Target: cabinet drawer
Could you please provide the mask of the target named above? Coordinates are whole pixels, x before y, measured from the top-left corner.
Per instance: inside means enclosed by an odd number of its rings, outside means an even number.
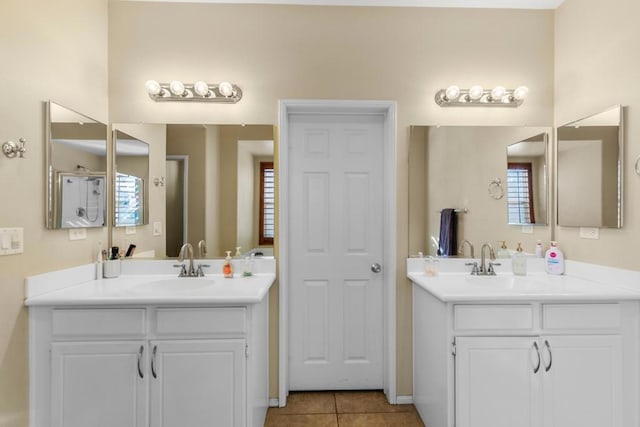
[[[52,335],[56,338],[91,337],[95,339],[116,337],[131,338],[143,338],[146,334],[145,309],[54,309],[52,315]]]
[[[604,329],[615,330],[620,328],[621,324],[621,310],[619,304],[612,303],[608,304],[544,304],[542,317],[543,323],[543,328],[548,330],[561,329],[570,329],[574,330],[591,329]]]
[[[161,308],[156,310],[155,323],[155,332],[156,336],[174,336],[178,335],[201,336],[235,336],[244,335],[247,329],[245,308],[241,307],[223,307],[219,308]]]
[[[533,309],[531,305],[454,305],[454,328],[457,330],[528,330],[533,328]]]

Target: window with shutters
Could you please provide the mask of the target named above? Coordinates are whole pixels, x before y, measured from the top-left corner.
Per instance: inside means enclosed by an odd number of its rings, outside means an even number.
[[[259,245],[273,245],[273,241],[275,233],[275,176],[273,162],[260,162],[260,204]]]
[[[507,184],[508,220],[508,224],[531,224],[535,223],[535,219],[533,203],[532,163],[508,163]]]

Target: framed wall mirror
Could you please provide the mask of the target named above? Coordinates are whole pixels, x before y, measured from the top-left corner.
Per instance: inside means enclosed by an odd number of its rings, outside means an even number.
[[[126,247],[131,243],[137,244],[136,256],[163,258],[176,258],[182,245],[187,241],[194,246],[194,256],[205,258],[222,258],[227,250],[235,254],[237,247],[243,256],[252,253],[264,256],[273,256],[273,239],[275,235],[274,125],[230,124],[172,124],[119,124],[118,127],[148,143],[150,152],[149,177],[149,226],[138,227],[135,235],[125,234],[122,227],[112,228],[112,242],[121,247]],[[164,221],[162,235],[151,234],[152,224]],[[149,132],[154,126],[159,132]],[[204,245],[197,244],[204,240]]]
[[[82,114],[50,101],[46,105],[46,178],[46,211],[45,224],[48,229],[102,227],[106,225],[107,169],[107,126]]]
[[[602,112],[564,125],[557,129],[557,221],[559,226],[570,226],[612,228],[622,228],[622,189],[623,139],[622,106],[616,106]]]
[[[507,148],[507,176],[506,185],[507,215],[508,225],[548,225],[548,193],[547,188],[548,176],[547,172],[548,168],[547,156],[548,150],[548,134],[544,132],[527,139],[510,144]]]
[[[113,223],[115,227],[130,226],[136,226],[148,224],[149,170],[149,145],[145,142],[138,139],[120,130],[114,129],[113,136],[115,156],[114,199],[114,208]]]
[[[551,237],[551,229],[548,224],[549,193],[547,189],[548,152],[546,145],[552,127],[486,126],[412,126],[410,133],[409,156],[409,253],[414,256],[419,252],[435,256],[437,252],[440,230],[441,210],[448,208],[457,209],[457,234],[458,246],[465,238],[474,244],[476,257],[482,244],[488,242],[496,248],[501,240],[506,240],[508,248],[514,250],[520,241],[525,252],[534,252],[536,240],[548,241]],[[536,186],[534,199],[541,201],[535,207],[535,223],[509,220],[508,210],[509,199],[506,194],[499,198],[492,197],[491,184],[499,180],[503,186],[508,185],[508,162],[517,158],[509,158],[509,147],[514,146],[512,150],[531,145],[531,148],[521,152],[523,159],[536,151],[535,169],[540,173],[535,179],[543,183]],[[469,256],[469,250],[465,249],[465,256]]]

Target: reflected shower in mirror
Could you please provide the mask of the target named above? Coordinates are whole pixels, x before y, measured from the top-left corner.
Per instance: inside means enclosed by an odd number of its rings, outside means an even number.
[[[507,217],[509,225],[546,225],[548,220],[547,209],[547,163],[548,137],[547,133],[541,133],[525,140],[513,143],[507,147],[507,183],[506,187],[507,209]]]
[[[598,227],[621,228],[622,224],[622,173],[623,155],[622,106],[616,106],[604,112],[566,124],[557,129],[557,191],[558,225],[565,226]]]
[[[120,130],[116,129],[113,134],[113,138],[115,150],[114,223],[115,227],[124,226],[135,226],[148,224],[148,208],[149,156],[149,145]]]
[[[105,227],[106,210],[107,178],[106,180],[107,129],[106,125],[53,102],[49,101],[47,107],[46,174],[47,178],[46,197],[47,210],[45,221],[47,229],[95,227]]]
[[[535,211],[535,224],[540,226],[532,227],[529,223],[517,226],[509,223],[507,212],[508,197],[495,198],[490,195],[491,183],[499,180],[503,183],[507,182],[508,159],[506,155],[508,147],[517,142],[538,140],[552,131],[550,127],[486,126],[411,126],[409,156],[409,253],[414,256],[419,252],[436,256],[440,231],[440,211],[450,207],[467,213],[457,215],[457,226],[458,246],[465,238],[475,245],[477,255],[483,242],[489,242],[495,247],[502,240],[506,240],[509,249],[514,250],[519,241],[526,252],[534,252],[537,239],[548,241],[551,237],[551,230],[547,225],[548,192],[545,185],[540,185],[536,198],[542,201]],[[541,172],[539,179],[543,182],[548,182],[547,173]],[[544,165],[535,166],[541,171],[546,170],[547,159],[544,155]]]

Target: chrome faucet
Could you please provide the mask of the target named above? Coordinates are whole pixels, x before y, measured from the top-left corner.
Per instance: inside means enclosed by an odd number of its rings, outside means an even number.
[[[470,252],[470,258],[474,258],[474,248],[473,243],[466,239],[464,239],[460,245],[458,249],[458,255],[463,255],[464,257],[464,247],[465,243],[469,246]]]
[[[198,243],[198,249],[199,257],[200,259],[204,258],[207,254],[207,249],[205,240],[200,240]]]
[[[490,243],[487,242],[482,245],[481,250],[481,263],[478,274],[481,275],[494,275],[496,274],[493,268],[494,265],[501,265],[493,262],[491,262],[496,260],[494,250]],[[485,254],[485,248],[489,248],[489,256],[490,260],[487,265],[485,262],[486,261]]]
[[[185,254],[189,257],[189,265],[188,270],[184,264],[181,265],[181,270],[178,277],[197,277],[196,271],[194,267],[193,258],[193,246],[189,243],[184,243],[180,250],[178,260],[181,264],[184,262]]]

